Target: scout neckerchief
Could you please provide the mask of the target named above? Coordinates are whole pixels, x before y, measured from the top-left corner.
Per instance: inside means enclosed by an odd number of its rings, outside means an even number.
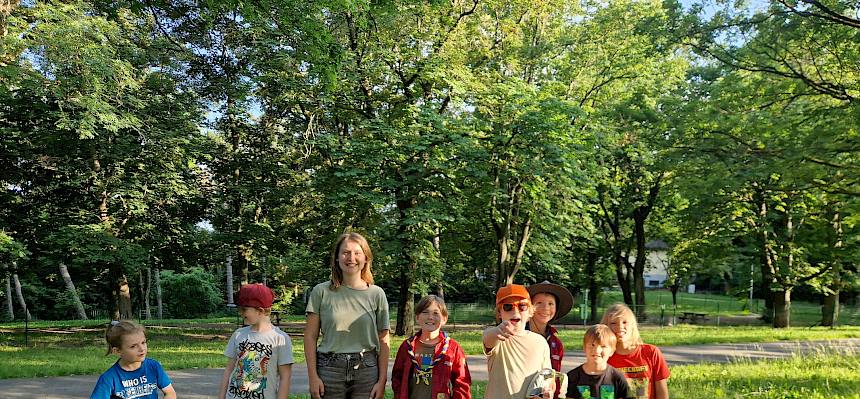
[[[440,353],[434,358],[432,362],[426,370],[422,369],[422,365],[419,358],[421,357],[415,354],[414,347],[414,342],[420,338],[420,331],[411,339],[406,341],[408,354],[409,354],[412,361],[416,384],[423,383],[429,386],[432,375],[432,370],[435,365],[444,358],[449,347],[450,339],[446,333],[440,332],[443,338],[443,345]]]

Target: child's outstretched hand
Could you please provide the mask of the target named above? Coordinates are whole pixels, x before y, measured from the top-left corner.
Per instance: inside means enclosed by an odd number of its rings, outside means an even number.
[[[497,326],[498,330],[497,337],[499,341],[505,341],[509,338],[514,336],[516,331],[514,325],[509,321],[503,321]]]

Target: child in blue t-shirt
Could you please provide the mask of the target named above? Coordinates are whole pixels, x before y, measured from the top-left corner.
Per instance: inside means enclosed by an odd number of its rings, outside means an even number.
[[[91,395],[91,399],[132,398],[158,399],[158,389],[162,391],[165,399],[176,399],[176,394],[171,381],[158,361],[146,358],[147,350],[147,344],[144,327],[132,321],[114,321],[108,328],[106,334],[106,340],[108,344],[108,354],[113,353],[120,357],[115,364],[100,376]]]

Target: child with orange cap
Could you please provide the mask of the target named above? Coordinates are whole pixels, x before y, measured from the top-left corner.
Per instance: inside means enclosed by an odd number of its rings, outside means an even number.
[[[527,289],[521,285],[510,284],[499,289],[496,295],[496,314],[501,323],[483,331],[484,352],[488,357],[488,382],[485,398],[490,399],[522,399],[534,396],[549,398],[555,390],[554,386],[545,387],[538,393],[529,391],[534,381],[539,380],[541,372],[546,369],[551,369],[550,352],[546,339],[540,335],[526,329],[526,324],[534,312]]]

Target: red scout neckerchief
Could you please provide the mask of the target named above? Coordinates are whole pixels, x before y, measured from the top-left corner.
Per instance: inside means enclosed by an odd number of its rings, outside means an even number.
[[[435,357],[427,371],[421,369],[421,364],[419,361],[419,356],[416,355],[414,349],[414,342],[420,338],[420,331],[416,335],[406,342],[408,354],[409,354],[413,364],[413,368],[416,380],[416,384],[423,383],[430,386],[430,380],[432,376],[432,370],[435,365],[444,358],[449,347],[450,338],[448,336],[445,332],[440,332],[443,338],[443,344],[441,352]]]

